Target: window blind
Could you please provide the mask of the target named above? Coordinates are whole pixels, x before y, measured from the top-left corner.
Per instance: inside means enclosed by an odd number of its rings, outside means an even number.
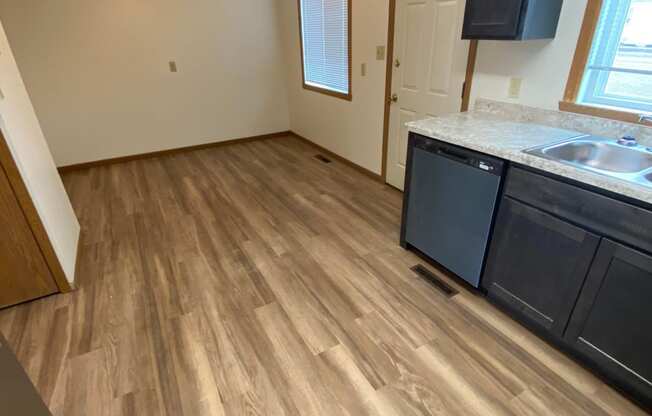
[[[303,50],[303,66],[305,83],[312,86],[344,94],[348,94],[350,90],[349,79],[349,21],[348,0],[300,0],[301,24],[301,30]]]

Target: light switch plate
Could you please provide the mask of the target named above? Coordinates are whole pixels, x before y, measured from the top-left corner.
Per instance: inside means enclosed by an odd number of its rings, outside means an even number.
[[[366,76],[367,71],[367,67],[366,63],[362,63],[361,66],[361,75],[362,77]]]
[[[169,66],[170,72],[174,73],[178,72],[178,70],[177,66],[176,61],[169,61]]]
[[[386,47],[384,46],[377,46],[376,51],[376,59],[379,60],[383,60],[385,59]]]
[[[523,80],[522,78],[518,78],[512,77],[510,80],[508,92],[508,96],[509,98],[513,98],[515,99],[520,97],[521,89]]]

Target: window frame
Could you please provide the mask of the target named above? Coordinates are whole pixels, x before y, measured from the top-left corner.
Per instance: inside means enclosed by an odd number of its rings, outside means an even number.
[[[353,88],[352,87],[352,0],[346,0],[347,4],[347,8],[348,22],[347,26],[348,48],[348,93],[344,93],[316,86],[306,83],[306,79],[304,59],[303,24],[301,0],[297,0],[298,19],[299,29],[300,51],[302,85],[303,89],[350,101],[352,101],[353,96],[352,93]]]
[[[578,99],[584,78],[593,44],[596,36],[596,32],[604,4],[603,0],[588,0],[584,17],[564,95],[563,100],[559,102],[559,109],[563,111],[572,112],[617,120],[644,125],[652,125],[649,121],[641,120],[641,115],[647,112],[614,107],[605,102],[604,106],[592,105],[585,103],[578,103]]]

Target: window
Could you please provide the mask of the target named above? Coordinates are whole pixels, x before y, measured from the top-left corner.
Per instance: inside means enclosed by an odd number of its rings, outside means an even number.
[[[589,0],[588,6],[564,101],[577,105],[574,109],[598,108],[593,114],[611,116],[628,121],[638,121],[639,114],[652,113],[652,0]]]
[[[302,53],[303,83],[304,88],[321,92],[338,97],[351,100],[351,47],[350,0],[299,0],[299,11]]]

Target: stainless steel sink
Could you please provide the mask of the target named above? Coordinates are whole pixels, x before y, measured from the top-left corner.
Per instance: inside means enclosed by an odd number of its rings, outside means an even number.
[[[652,151],[640,145],[626,146],[605,138],[589,136],[584,136],[558,143],[545,145],[526,150],[525,153],[537,156],[616,178],[652,187]]]
[[[568,143],[560,144],[542,149],[543,153],[553,158],[579,165],[585,165],[595,169],[621,173],[628,173],[639,172],[652,167],[652,153],[647,152],[621,146],[615,143],[605,142],[596,142],[585,140],[578,140]]]

